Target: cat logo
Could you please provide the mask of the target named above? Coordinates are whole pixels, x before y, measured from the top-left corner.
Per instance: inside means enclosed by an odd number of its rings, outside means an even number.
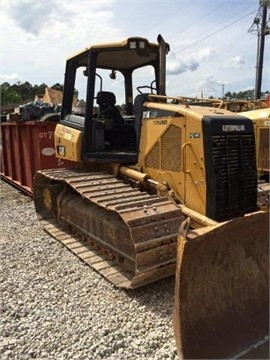
[[[189,138],[196,139],[200,138],[200,133],[198,133],[194,132],[196,133],[191,133],[189,134]]]
[[[238,125],[234,124],[236,125],[224,125],[222,126],[222,130],[225,132],[232,132],[245,131],[245,125]]]
[[[66,155],[66,147],[64,146],[59,145],[58,147],[57,145],[57,153],[61,156],[65,157]]]

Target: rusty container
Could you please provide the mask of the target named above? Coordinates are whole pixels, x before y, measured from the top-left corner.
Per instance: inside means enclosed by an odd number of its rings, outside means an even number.
[[[70,161],[64,161],[55,157],[54,144],[54,133],[56,122],[48,122],[28,121],[24,122],[1,122],[1,163],[0,174],[2,178],[16,186],[32,196],[33,178],[37,170],[55,168],[67,168],[74,167],[74,163]]]

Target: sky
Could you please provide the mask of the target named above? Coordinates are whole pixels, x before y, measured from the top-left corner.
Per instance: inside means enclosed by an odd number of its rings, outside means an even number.
[[[57,83],[63,84],[66,58],[93,44],[118,41],[133,36],[145,37],[151,42],[157,42],[157,37],[160,33],[171,48],[167,58],[166,87],[166,95],[175,96],[220,97],[227,92],[236,92],[254,89],[255,83],[258,36],[256,32],[249,32],[253,28],[253,21],[259,10],[259,0],[173,0],[67,0],[0,0],[1,48],[0,83],[7,82],[11,84],[28,81],[33,85],[45,83],[50,87]],[[262,80],[262,91],[270,91],[270,35],[265,37],[264,66]],[[79,99],[84,97],[84,89],[79,87]],[[150,85],[151,79],[146,77],[144,85]],[[270,12],[268,8],[268,22]]]

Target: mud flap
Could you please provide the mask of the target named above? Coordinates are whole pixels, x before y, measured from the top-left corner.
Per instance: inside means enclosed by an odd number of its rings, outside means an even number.
[[[174,328],[178,354],[180,359],[207,359],[236,358],[246,354],[252,344],[266,343],[269,327],[269,214],[264,212],[257,212],[216,226],[200,229],[194,233],[188,230],[189,225],[186,221],[180,228],[178,240],[174,314]],[[267,345],[266,354],[260,354],[260,358],[269,358]]]

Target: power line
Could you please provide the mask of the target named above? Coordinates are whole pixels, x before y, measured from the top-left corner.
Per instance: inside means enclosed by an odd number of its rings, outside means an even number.
[[[196,45],[201,42],[218,33],[229,27],[234,24],[251,15],[255,13],[256,11],[257,10],[253,10],[253,11],[245,15],[234,21],[214,32],[213,32],[206,36],[191,44],[185,47],[178,51],[173,51],[174,54],[180,53],[181,52],[187,49],[188,49],[193,46]],[[180,46],[176,47],[177,48]]]
[[[229,2],[224,2],[218,6],[202,16],[197,19],[189,25],[179,30],[175,34],[171,35],[171,39],[172,38],[177,35],[181,33],[181,34],[187,30],[187,29],[191,27],[195,24],[209,15],[213,13],[217,10],[224,5],[228,3]]]
[[[212,30],[218,27],[221,24],[216,24],[205,31],[201,33],[200,33],[192,39],[194,39],[194,40],[200,37],[204,34],[207,33]],[[223,19],[223,23],[225,23],[234,18],[236,18],[236,16],[234,17],[229,16],[227,19]],[[254,6],[249,6],[245,7],[246,8],[240,10],[239,12],[243,12],[248,9],[252,8]]]
[[[185,5],[181,7],[177,10],[175,11],[171,14],[167,16],[157,23],[149,28],[145,31],[144,32],[142,36],[143,36],[151,30],[161,24],[169,18],[173,16],[178,13],[178,12],[186,7],[192,3],[192,1],[189,1],[189,2],[185,4]]]

